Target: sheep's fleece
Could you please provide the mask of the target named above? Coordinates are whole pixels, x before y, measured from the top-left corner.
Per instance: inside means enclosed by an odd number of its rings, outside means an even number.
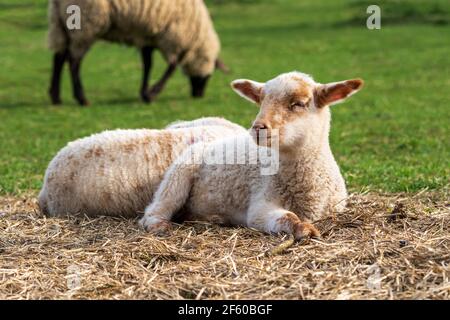
[[[50,49],[58,53],[68,48],[74,57],[81,57],[97,39],[101,39],[128,44],[141,48],[145,46],[154,46],[160,49],[167,61],[173,61],[182,56],[180,63],[186,73],[191,76],[207,76],[213,72],[220,49],[220,41],[214,28],[207,8],[202,0],[75,0],[49,0],[49,32],[48,39]],[[81,12],[81,30],[66,30],[65,21],[70,17],[66,10],[70,5],[77,5]]]
[[[135,130],[119,130],[107,131],[71,142],[59,152],[50,163],[45,175],[44,184],[39,196],[39,206],[44,214],[52,216],[81,213],[89,215],[130,216],[135,216],[142,212],[150,202],[156,189],[161,181],[166,170],[170,165],[186,148],[195,143],[212,141],[228,136],[246,132],[243,127],[221,118],[203,118],[198,120],[183,122],[177,122],[162,130],[139,129]]]

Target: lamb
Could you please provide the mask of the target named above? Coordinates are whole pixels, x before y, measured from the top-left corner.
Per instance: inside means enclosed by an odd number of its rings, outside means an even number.
[[[235,80],[232,84],[233,89],[244,98],[260,106],[260,111],[253,124],[252,134],[246,133],[216,141],[207,145],[200,143],[191,147],[169,168],[152,201],[146,209],[140,224],[147,231],[157,235],[169,232],[173,215],[181,210],[186,219],[203,220],[224,224],[247,226],[269,233],[288,233],[299,239],[319,236],[319,232],[310,222],[330,214],[342,212],[347,196],[346,185],[329,146],[330,106],[342,101],[362,88],[363,81],[359,79],[323,84],[317,83],[308,75],[298,72],[291,72],[279,76],[265,83],[248,80]],[[236,159],[231,146],[242,145],[242,140],[248,144],[244,151],[248,154],[252,143],[259,151],[264,150],[279,156],[278,170],[272,175],[262,175],[263,159],[256,162],[215,164],[206,159],[208,154],[223,151],[217,160]],[[191,161],[193,156],[199,156],[201,161]]]
[[[146,205],[150,201],[166,170],[173,161],[190,145],[200,142],[206,142],[231,135],[246,132],[241,126],[221,118],[203,118],[192,121],[173,124],[162,130],[147,130],[149,129],[107,131],[74,141],[70,143],[58,153],[50,163],[46,172],[42,189],[39,195],[39,206],[43,214],[50,216],[58,216],[81,213],[91,216],[103,215],[132,217],[143,211]]]
[[[85,96],[80,76],[80,70],[82,59],[90,47],[99,39],[131,45],[140,49],[143,63],[143,78],[140,93],[143,100],[148,103],[154,100],[179,65],[190,79],[192,97],[202,97],[208,80],[215,68],[227,71],[227,67],[218,58],[220,47],[220,42],[211,20],[207,8],[202,0],[173,0],[169,1],[147,0],[49,0],[49,29],[48,40],[50,49],[54,52],[52,77],[49,92],[53,104],[61,104],[60,91],[61,74],[65,61],[69,62],[74,98],[82,105],[90,104]],[[152,65],[152,54],[157,47],[169,64],[164,74],[156,84],[149,89],[149,76]],[[80,29],[69,30],[65,23],[68,18],[67,8],[71,6],[78,6],[81,12]]]

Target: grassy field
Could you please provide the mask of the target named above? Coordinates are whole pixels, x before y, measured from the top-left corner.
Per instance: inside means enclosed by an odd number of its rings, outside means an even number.
[[[216,74],[211,81],[206,98],[200,101],[190,100],[187,80],[179,71],[155,104],[145,105],[138,100],[138,91],[141,74],[139,53],[134,49],[106,43],[97,43],[84,62],[83,79],[92,107],[84,110],[76,105],[71,96],[68,74],[66,69],[63,87],[64,106],[52,107],[46,94],[51,68],[51,54],[46,48],[46,0],[4,0],[0,7],[0,194],[18,194],[39,189],[46,166],[55,153],[69,141],[104,129],[153,127],[158,128],[176,119],[190,119],[208,115],[222,116],[246,126],[250,125],[257,112],[255,108],[233,93],[228,86],[231,80],[244,77],[262,81],[270,79],[280,73],[296,69],[313,75],[318,81],[326,82],[361,76],[366,82],[366,88],[347,103],[336,107],[333,114],[332,147],[345,175],[350,189],[354,191],[365,189],[392,192],[442,188],[448,184],[450,161],[449,135],[450,39],[450,3],[446,1],[400,1],[380,2],[383,9],[382,29],[370,31],[365,26],[367,1],[268,1],[207,1],[223,44],[222,58],[233,69],[230,75]],[[159,55],[153,75],[159,76],[165,66]]]

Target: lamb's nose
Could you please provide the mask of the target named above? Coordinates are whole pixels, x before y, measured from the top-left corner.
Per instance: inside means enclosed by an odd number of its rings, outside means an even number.
[[[262,123],[255,123],[252,128],[258,135],[259,133],[259,131],[262,130],[267,130],[268,128],[268,126],[266,124]]]

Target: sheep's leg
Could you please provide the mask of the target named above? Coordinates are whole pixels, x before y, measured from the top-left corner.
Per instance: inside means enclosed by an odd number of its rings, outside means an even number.
[[[311,224],[303,221],[295,214],[284,209],[274,208],[267,204],[266,204],[260,202],[255,205],[250,207],[248,212],[247,225],[256,229],[269,233],[285,233],[293,235],[296,240],[300,240],[305,238],[316,237],[320,236],[319,231]]]
[[[149,77],[151,70],[153,62],[152,56],[153,56],[154,47],[146,46],[141,49],[141,53],[143,65],[143,75],[142,84],[140,92],[141,97],[144,102],[150,102],[149,92],[148,91]]]
[[[182,164],[175,164],[169,169],[155,194],[152,202],[145,210],[144,216],[140,221],[140,225],[148,232],[155,234],[163,234],[170,230],[171,225],[170,222],[175,213],[181,209],[187,200],[191,189],[195,170],[195,165],[191,164]]]
[[[168,66],[165,72],[161,78],[156,84],[152,86],[150,91],[148,95],[150,100],[151,101],[155,99],[158,94],[162,91],[166,83],[170,78],[176,70],[177,64],[176,62],[171,62]]]
[[[90,104],[89,103],[88,101],[85,97],[84,91],[81,80],[80,75],[80,71],[82,59],[84,55],[84,54],[76,57],[71,54],[69,54],[69,62],[72,81],[73,94],[74,98],[78,101],[80,105],[86,106]]]
[[[51,97],[52,104],[57,105],[61,104],[60,92],[61,76],[64,64],[66,60],[68,55],[68,51],[66,50],[62,52],[55,53],[53,59],[53,69],[49,91],[50,99]]]

